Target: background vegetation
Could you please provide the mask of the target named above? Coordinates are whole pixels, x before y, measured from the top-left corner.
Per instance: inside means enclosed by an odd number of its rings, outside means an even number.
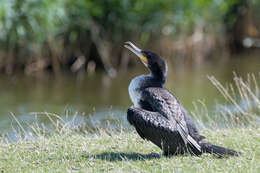
[[[115,75],[115,69],[125,68],[129,66],[130,61],[122,46],[124,41],[131,40],[143,46],[157,50],[169,58],[176,57],[200,64],[208,57],[217,52],[232,52],[239,53],[245,46],[252,47],[258,47],[260,17],[258,12],[260,8],[260,2],[256,0],[217,0],[171,1],[167,0],[163,1],[149,0],[140,1],[136,0],[112,0],[108,1],[96,0],[84,0],[80,1],[68,0],[1,0],[0,5],[0,72],[11,74],[15,71],[23,71],[27,74],[44,71],[49,71],[57,73],[64,71],[70,71],[74,72],[83,71],[93,72],[97,69],[103,69],[111,75]]]

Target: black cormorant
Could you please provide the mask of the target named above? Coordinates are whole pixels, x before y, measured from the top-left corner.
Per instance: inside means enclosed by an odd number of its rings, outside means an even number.
[[[169,91],[163,87],[167,76],[167,64],[159,55],[151,51],[141,50],[132,43],[128,41],[124,46],[138,56],[144,65],[150,70],[150,74],[135,77],[131,82],[129,86],[129,94],[134,106],[130,107],[127,112],[127,118],[130,124],[134,126],[138,134],[144,139],[149,140],[163,150],[163,155],[173,155],[189,153],[196,155],[200,155],[203,153],[211,153],[219,155],[230,155],[234,156],[239,154],[239,152],[219,146],[214,145],[205,140],[205,137],[200,134],[191,117],[174,95]]]

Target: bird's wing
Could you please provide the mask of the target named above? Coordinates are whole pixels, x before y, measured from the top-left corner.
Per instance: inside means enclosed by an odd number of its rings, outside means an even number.
[[[144,139],[150,140],[151,141],[159,147],[164,150],[165,153],[168,153],[168,149],[169,150],[174,153],[180,152],[184,150],[185,148],[184,143],[181,139],[181,137],[176,130],[172,130],[170,124],[170,123],[167,118],[163,117],[160,113],[148,111],[141,108],[135,107],[129,107],[127,113],[127,118],[130,124],[134,126],[137,131],[138,134]]]
[[[189,135],[189,131],[186,123],[185,116],[185,111],[184,113],[181,105],[178,100],[174,97],[174,95],[164,88],[157,88],[149,87],[151,88],[146,88],[142,93],[142,100],[143,100],[149,103],[154,111],[158,112],[170,121],[171,127],[172,128],[177,130],[186,144],[189,144],[194,147],[201,152],[201,148],[197,141]]]

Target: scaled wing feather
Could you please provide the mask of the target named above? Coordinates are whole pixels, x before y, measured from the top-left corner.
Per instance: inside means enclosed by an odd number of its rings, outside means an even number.
[[[154,111],[158,112],[169,120],[171,123],[172,128],[177,130],[181,136],[184,141],[185,144],[189,143],[191,145],[197,149],[197,150],[201,151],[200,145],[189,135],[189,133],[185,119],[184,112],[183,113],[181,105],[179,102],[167,89],[163,88],[155,88],[151,87],[145,89],[142,94],[142,99],[143,99],[148,102],[152,107]]]

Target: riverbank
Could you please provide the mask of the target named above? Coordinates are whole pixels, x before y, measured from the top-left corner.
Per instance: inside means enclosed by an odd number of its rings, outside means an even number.
[[[224,146],[241,151],[245,154],[239,157],[226,158],[220,159],[211,155],[205,154],[201,157],[187,156],[180,156],[168,158],[163,156],[159,148],[147,141],[142,140],[135,132],[121,132],[111,133],[100,131],[100,133],[92,135],[85,132],[65,131],[63,130],[57,133],[47,135],[39,133],[37,138],[27,141],[23,140],[13,143],[9,143],[1,139],[0,146],[0,171],[5,172],[95,172],[185,172],[260,172],[260,128],[239,128],[235,129],[215,130],[205,130],[201,133],[206,136],[208,140],[215,144]]]

